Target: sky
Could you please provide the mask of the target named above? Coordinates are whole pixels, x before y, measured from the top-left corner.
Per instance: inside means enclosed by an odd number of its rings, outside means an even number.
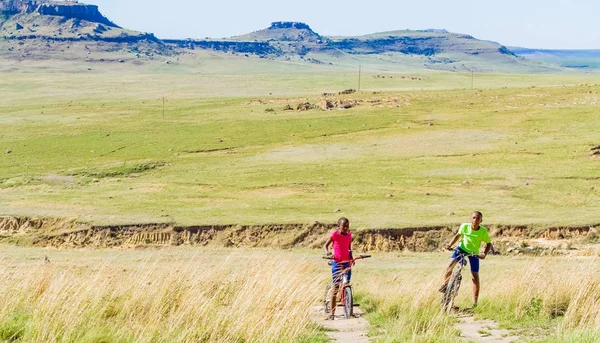
[[[160,38],[221,38],[244,34],[266,28],[274,21],[297,21],[306,23],[316,32],[325,36],[354,36],[393,30],[433,28],[468,34],[480,39],[495,41],[507,46],[553,49],[600,49],[600,20],[596,19],[600,11],[600,1],[596,0],[414,0],[374,0],[368,1],[346,0],[298,0],[294,1],[278,0],[213,0],[209,1],[185,0],[81,0],[81,2],[99,5],[101,12],[116,24],[126,28],[144,32],[151,32]]]

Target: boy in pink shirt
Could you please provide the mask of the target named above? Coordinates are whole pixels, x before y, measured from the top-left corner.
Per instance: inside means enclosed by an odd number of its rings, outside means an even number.
[[[332,274],[333,286],[331,298],[331,306],[329,320],[333,320],[336,306],[336,295],[339,290],[339,285],[341,274],[344,269],[350,268],[350,261],[352,258],[352,253],[351,249],[352,237],[349,227],[349,220],[343,217],[338,220],[338,229],[332,232],[323,247],[325,254],[329,257],[333,257],[332,266]],[[349,284],[351,277],[351,270],[347,272],[348,278],[344,282]],[[333,256],[329,251],[329,246],[333,244]]]

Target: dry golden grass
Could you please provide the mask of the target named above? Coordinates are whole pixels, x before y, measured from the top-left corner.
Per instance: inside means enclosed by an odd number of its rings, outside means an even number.
[[[320,342],[326,339],[322,328],[310,322],[329,278],[329,270],[318,251],[272,251],[263,249],[239,250],[204,248],[172,248],[157,250],[89,250],[67,251],[3,246],[3,257],[0,261],[0,340],[30,342]],[[597,257],[559,257],[491,256],[481,263],[482,288],[479,306],[474,312],[476,317],[496,320],[502,327],[510,329],[525,342],[598,342],[600,335],[600,261]],[[440,313],[438,288],[442,270],[448,258],[446,254],[387,253],[357,263],[353,273],[354,291],[370,324],[370,336],[376,342],[460,342],[454,318]],[[471,304],[471,284],[466,270],[457,305],[464,308]],[[50,262],[43,262],[46,254]]]
[[[479,305],[473,312],[476,317],[496,320],[505,328],[513,329],[523,342],[558,342],[597,343],[600,339],[600,260],[593,257],[529,257],[491,256],[483,262],[480,274],[482,286]],[[441,282],[441,273],[448,256],[444,254],[405,254],[397,256],[387,254],[378,257],[377,267],[370,266],[366,272],[357,274],[360,291],[370,313],[374,333],[379,333],[375,341],[388,342],[460,342],[453,326],[454,318],[440,314],[439,307],[440,296],[437,290]],[[463,274],[463,282],[457,303],[460,308],[468,308],[471,304],[471,283],[469,273],[467,269]],[[370,284],[366,279],[377,279]]]
[[[44,263],[43,256],[35,261],[16,263],[7,259],[1,261],[0,274],[0,323],[0,340],[31,342],[280,342],[311,340],[319,339],[320,333],[311,323],[309,314],[317,297],[318,285],[323,277],[304,258],[284,259],[280,253],[233,251],[226,252],[210,251],[196,252],[179,250],[155,252],[106,252],[101,254],[77,253],[49,257],[51,263]]]

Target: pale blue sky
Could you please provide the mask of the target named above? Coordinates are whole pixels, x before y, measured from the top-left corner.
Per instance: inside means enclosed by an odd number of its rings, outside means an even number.
[[[258,30],[269,26],[272,21],[298,21],[305,22],[321,35],[358,35],[402,29],[444,28],[452,32],[467,33],[479,39],[493,40],[505,45],[535,48],[574,49],[600,49],[600,21],[597,17],[600,13],[600,0],[428,0],[424,1],[378,0],[365,1],[349,0],[298,0],[294,1],[254,0],[218,0],[204,1],[182,0],[81,0],[81,2],[96,4],[105,15],[120,26],[140,31],[155,33],[160,38],[179,38],[228,37]]]

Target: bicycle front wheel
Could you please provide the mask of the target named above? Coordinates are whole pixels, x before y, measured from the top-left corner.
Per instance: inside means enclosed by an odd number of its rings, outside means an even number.
[[[331,284],[327,285],[323,301],[323,309],[326,314],[330,312],[331,302],[331,298],[333,290]]]
[[[353,305],[352,288],[349,286],[344,288],[344,305],[343,303],[344,311],[344,317],[347,319],[351,318],[353,314]]]
[[[452,276],[446,288],[446,290],[442,297],[442,311],[450,314],[454,306],[454,301],[457,295],[458,295],[458,291],[460,287],[462,276],[460,272],[455,272]]]

